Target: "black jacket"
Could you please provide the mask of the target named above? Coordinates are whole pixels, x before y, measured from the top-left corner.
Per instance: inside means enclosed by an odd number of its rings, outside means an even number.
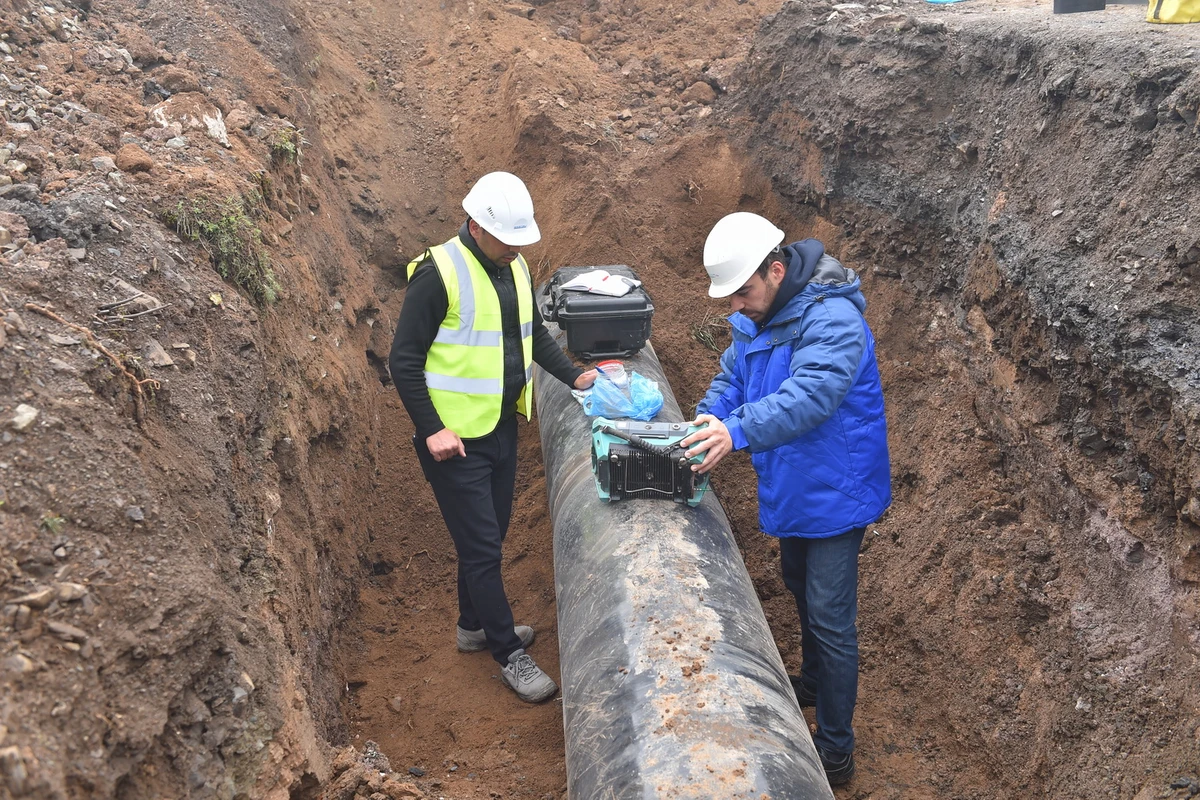
[[[399,318],[389,360],[391,376],[404,405],[414,423],[418,436],[426,438],[445,428],[430,398],[424,375],[427,354],[447,313],[449,305],[445,287],[431,256],[427,253],[415,270],[409,284]],[[496,291],[501,310],[504,357],[504,389],[501,420],[516,414],[516,405],[525,382],[517,295],[511,269],[495,264],[481,251],[464,223],[458,234],[459,240],[474,254],[489,276]],[[571,386],[583,371],[572,363],[545,328],[535,296],[534,300],[533,361],[562,382]]]

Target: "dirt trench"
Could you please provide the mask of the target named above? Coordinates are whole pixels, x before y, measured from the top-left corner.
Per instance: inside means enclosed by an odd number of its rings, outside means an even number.
[[[839,797],[1187,797],[1197,784],[1200,522],[1196,388],[1200,82],[1197,26],[1147,27],[1137,6],[1055,18],[1042,3],[899,4],[566,2],[244,3],[116,0],[0,7],[7,135],[0,200],[0,291],[7,322],[0,337],[0,540],[4,541],[0,784],[13,797],[562,797],[566,792],[560,705],[521,706],[499,686],[491,660],[453,651],[453,550],[407,442],[413,431],[388,381],[384,362],[403,295],[403,263],[456,231],[468,182],[490,169],[512,169],[531,184],[545,241],[529,253],[540,278],[562,264],[628,263],[640,272],[656,301],[653,341],[682,406],[700,398],[728,333],[699,276],[702,236],[721,215],[740,208],[770,215],[794,238],[815,236],[862,275],[887,395],[896,503],[863,545],[858,777]],[[551,537],[534,425],[527,426],[505,570],[516,614],[540,631],[533,655],[557,675]],[[736,458],[716,481],[785,662],[798,667],[799,633],[771,540],[759,535],[749,460]]]

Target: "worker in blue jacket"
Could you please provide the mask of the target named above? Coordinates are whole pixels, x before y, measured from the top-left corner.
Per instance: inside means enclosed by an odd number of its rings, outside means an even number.
[[[721,369],[698,408],[696,423],[708,426],[683,441],[690,454],[705,456],[695,470],[708,473],[730,451],[748,449],[757,474],[761,530],[779,539],[783,580],[795,598],[802,627],[802,669],[792,681],[800,705],[816,707],[817,729],[814,739],[829,781],[833,786],[849,781],[854,771],[852,718],[856,702],[858,665],[857,616],[858,554],[866,526],[876,521],[891,503],[890,471],[883,398],[872,334],[862,314],[866,304],[856,274],[825,253],[823,245],[812,238],[781,247],[785,234],[762,216],[738,211],[719,220],[706,239],[703,262],[711,280],[709,296],[731,298],[732,344],[721,357]]]

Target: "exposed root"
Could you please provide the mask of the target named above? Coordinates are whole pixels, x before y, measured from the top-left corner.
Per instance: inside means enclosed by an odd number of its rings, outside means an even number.
[[[141,379],[129,370],[121,359],[101,344],[90,329],[68,321],[51,310],[32,303],[26,303],[23,308],[53,320],[83,335],[88,344],[108,358],[111,362],[129,382],[135,406],[135,418],[140,423],[143,417],[145,394],[143,386],[149,385],[152,390],[158,390],[161,384],[153,378]]]

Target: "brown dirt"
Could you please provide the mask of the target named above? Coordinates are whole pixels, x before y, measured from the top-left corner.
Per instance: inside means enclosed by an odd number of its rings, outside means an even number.
[[[1200,26],[1147,27],[1137,6],[1052,18],[1045,3],[833,7],[810,2],[547,2],[523,8],[487,0],[387,3],[110,1],[51,5],[0,1],[9,150],[0,221],[14,241],[0,252],[0,418],[38,409],[28,428],[8,423],[0,445],[0,588],[5,598],[0,664],[0,785],[13,797],[563,796],[565,785],[560,705],[522,706],[499,685],[491,658],[454,651],[453,549],[407,443],[412,431],[382,367],[403,294],[397,271],[424,246],[453,234],[468,181],[489,169],[510,168],[529,181],[547,239],[530,253],[541,278],[557,265],[626,262],[638,269],[656,299],[653,341],[683,407],[699,399],[718,357],[697,340],[697,323],[725,336],[698,277],[703,234],[723,213],[740,208],[772,215],[794,236],[815,235],[863,274],[888,398],[897,504],[868,537],[863,563],[859,777],[839,797],[1184,797],[1171,781],[1196,777],[1200,485],[1196,419],[1197,130]],[[518,617],[539,629],[534,655],[557,675],[551,539],[535,429],[527,425],[505,575]],[[283,294],[265,309],[212,269],[220,244],[197,245],[163,216],[196,197],[251,199],[224,216],[257,226]],[[752,472],[740,457],[716,481],[785,661],[796,667],[799,635],[772,541],[756,533]],[[218,108],[228,129],[228,148],[202,130]],[[113,311],[103,308],[139,290],[153,296]],[[150,116],[168,92],[167,125]]]

